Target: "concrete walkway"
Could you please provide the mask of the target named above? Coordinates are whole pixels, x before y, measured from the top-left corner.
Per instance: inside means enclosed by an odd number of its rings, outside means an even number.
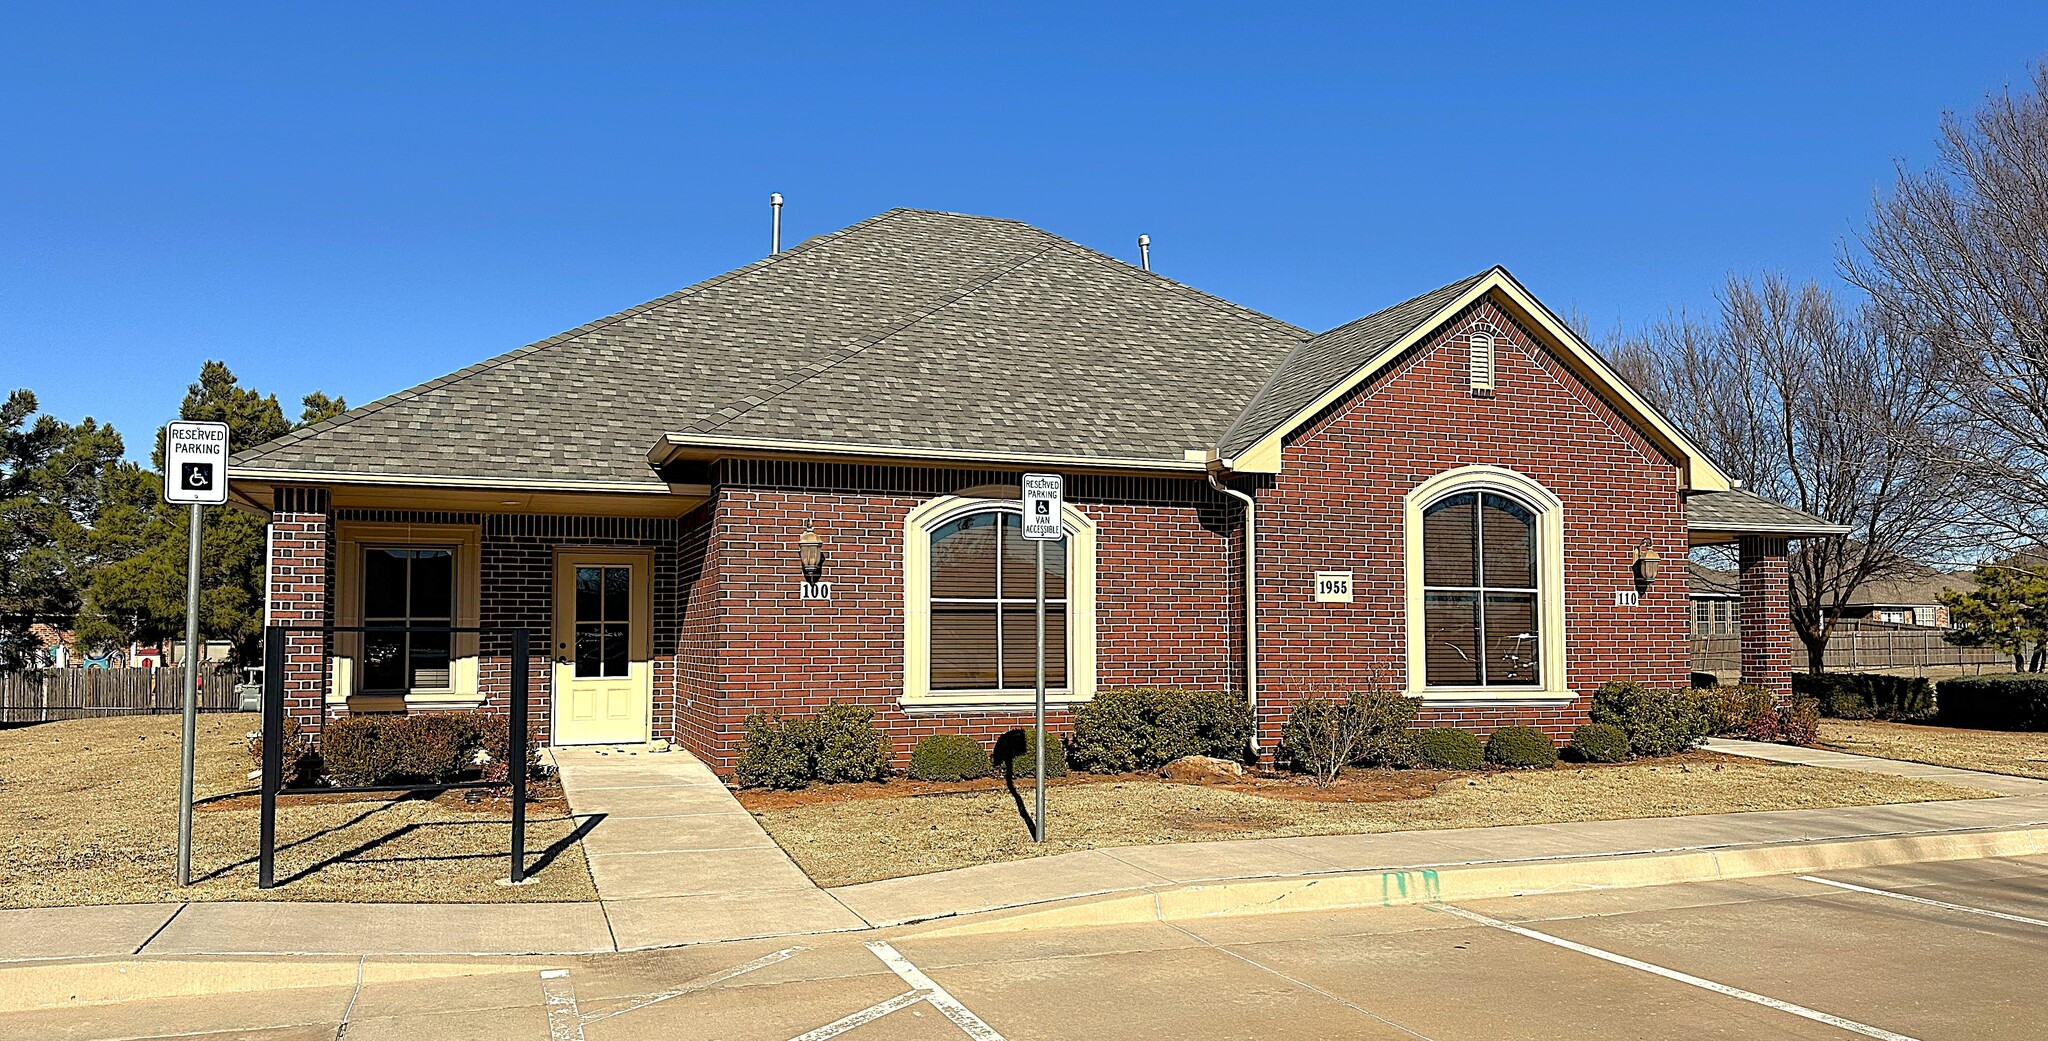
[[[330,904],[282,902],[212,902],[0,910],[0,961],[160,954],[443,954],[586,953],[880,927],[1075,898],[1219,881],[1779,845],[1862,837],[1935,834],[2048,825],[2048,782],[1788,746],[1714,741],[1711,750],[1784,762],[1939,780],[1998,793],[2000,798],[1881,806],[1778,811],[1486,828],[1206,842],[1082,851],[823,890],[813,885],[704,766],[684,752],[652,754],[633,749],[581,749],[556,752],[574,814],[591,826],[584,841],[600,902],[534,904]]]
[[[572,813],[588,828],[582,842],[617,950],[861,928],[868,924],[815,885],[787,856],[708,768],[686,752],[649,753],[639,748],[594,748],[557,749],[554,754]]]

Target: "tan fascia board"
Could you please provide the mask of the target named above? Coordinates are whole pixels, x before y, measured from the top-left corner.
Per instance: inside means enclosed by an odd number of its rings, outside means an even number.
[[[1761,535],[1765,536],[1810,537],[1849,535],[1853,530],[1851,526],[1822,523],[1795,525],[1746,525],[1735,523],[1722,524],[1714,523],[1689,523],[1688,531],[1735,535]]]
[[[1495,267],[1473,286],[1373,358],[1224,464],[1233,472],[1276,473],[1281,470],[1283,440],[1326,408],[1355,390],[1398,357],[1432,335],[1457,314],[1492,292],[1518,317],[1539,328],[1563,348],[1565,360],[1634,418],[1649,428],[1661,445],[1681,458],[1687,489],[1695,491],[1729,491],[1733,482],[1690,440],[1637,394],[1586,345],[1501,268]]]
[[[731,457],[761,457],[829,461],[863,461],[936,466],[970,464],[1134,472],[1167,472],[1194,475],[1203,474],[1208,466],[1204,459],[1184,457],[1177,460],[1098,457],[832,443],[670,432],[647,453],[650,464],[659,467],[681,460],[706,461]]]
[[[596,492],[616,494],[704,496],[709,494],[708,486],[699,484],[652,484],[637,482],[565,481],[558,480],[486,478],[434,475],[401,475],[338,471],[285,471],[239,468],[231,472],[231,483],[245,481],[275,484],[338,484],[485,490],[560,492]]]

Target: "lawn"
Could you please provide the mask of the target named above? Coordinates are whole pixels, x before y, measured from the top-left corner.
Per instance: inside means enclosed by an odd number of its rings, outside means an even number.
[[[465,804],[459,791],[436,799],[320,796],[280,800],[276,889],[256,888],[257,809],[254,797],[215,800],[194,812],[194,886],[175,886],[180,720],[165,714],[58,722],[0,731],[0,907],[167,901],[263,899],[424,902],[592,900],[596,895],[566,807],[559,799],[529,804],[527,840],[534,884],[517,887],[497,885],[509,866],[510,812],[506,801]],[[255,715],[206,714],[199,720],[195,791],[200,799],[251,790],[245,735],[256,723]]]
[[[1597,767],[1563,766],[1555,770],[1450,774],[1415,771],[1358,771],[1330,790],[1284,780],[1224,787],[1178,784],[1152,778],[1077,779],[1048,788],[1049,837],[1042,847],[1030,843],[1011,793],[998,788],[888,796],[886,786],[849,786],[844,798],[829,791],[801,799],[750,793],[742,797],[773,837],[819,885],[836,886],[1084,849],[1158,843],[1476,827],[1978,798],[1991,794],[1978,789],[1850,771],[1773,764],[1695,753],[1672,760]]]
[[[1968,730],[1916,724],[1829,719],[1821,722],[1821,747],[1864,755],[2002,774],[2048,779],[2048,733]]]

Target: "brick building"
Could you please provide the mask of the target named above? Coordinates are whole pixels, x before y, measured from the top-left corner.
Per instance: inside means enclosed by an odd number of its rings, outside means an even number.
[[[1033,544],[1020,539],[1019,476],[1050,471],[1066,477],[1065,540],[1050,545],[1048,659],[1055,723],[1100,689],[1170,684],[1241,692],[1254,703],[1266,746],[1300,696],[1375,687],[1421,697],[1424,719],[1478,729],[1529,721],[1563,737],[1603,680],[1687,681],[1689,545],[1740,542],[1744,618],[1785,615],[1787,539],[1838,530],[1737,488],[1503,269],[1485,271],[1321,334],[1297,328],[1013,221],[898,209],[646,304],[366,405],[238,456],[234,501],[270,518],[270,620],[295,627],[284,666],[290,703],[302,715],[504,705],[511,629],[532,631],[534,713],[558,744],[671,739],[725,769],[750,712],[815,710],[833,699],[871,706],[902,752],[926,732],[992,735],[1028,720],[1033,691]],[[1744,676],[1783,686],[1792,661],[1787,625],[1745,625]]]

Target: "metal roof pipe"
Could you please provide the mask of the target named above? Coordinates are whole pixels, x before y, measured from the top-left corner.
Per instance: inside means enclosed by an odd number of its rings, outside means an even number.
[[[1142,269],[1149,272],[1151,270],[1149,260],[1150,239],[1148,234],[1140,234],[1137,241],[1140,251]]]
[[[771,193],[770,200],[772,215],[771,255],[781,253],[781,213],[783,205],[783,197],[779,193]]]
[[[1249,750],[1255,760],[1259,753],[1257,626],[1256,561],[1256,502],[1252,496],[1226,485],[1217,471],[1212,470],[1207,474],[1210,485],[1219,491],[1240,501],[1243,505],[1245,538],[1244,542],[1246,702],[1253,721]]]

